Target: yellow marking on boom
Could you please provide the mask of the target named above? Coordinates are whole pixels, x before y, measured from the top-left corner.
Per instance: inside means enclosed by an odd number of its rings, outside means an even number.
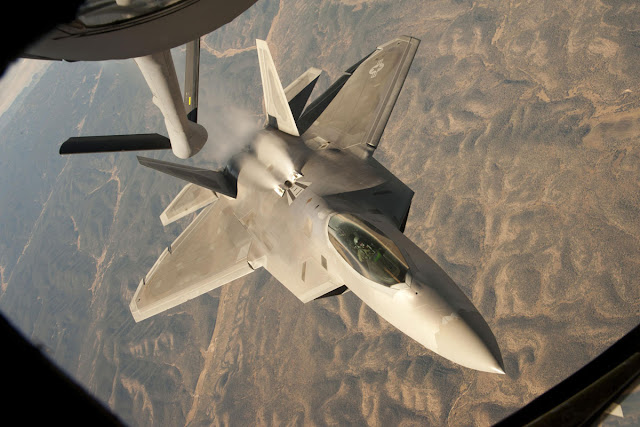
[[[189,97],[189,105],[191,105],[191,97]]]

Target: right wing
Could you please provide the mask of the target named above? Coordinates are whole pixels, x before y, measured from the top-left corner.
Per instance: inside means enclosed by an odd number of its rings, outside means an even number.
[[[300,129],[307,129],[303,138],[311,145],[351,151],[359,155],[371,154],[377,146],[409,70],[419,44],[419,40],[408,36],[403,36],[384,44],[361,62],[350,68],[341,79],[309,106],[300,119]],[[327,107],[319,111],[318,105],[326,100],[330,101]]]
[[[171,308],[248,274],[253,270],[246,260],[252,239],[228,206],[228,202],[221,198],[212,205],[206,208],[162,254],[146,276],[140,283],[129,307],[136,322],[140,321]]]

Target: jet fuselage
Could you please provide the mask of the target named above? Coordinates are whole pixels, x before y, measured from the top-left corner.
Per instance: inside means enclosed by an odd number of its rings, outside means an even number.
[[[485,372],[504,373],[500,352],[492,332],[476,308],[445,272],[423,251],[403,234],[414,192],[373,157],[419,43],[414,37],[401,36],[384,44],[348,69],[326,91],[305,107],[320,70],[309,69],[288,86],[283,88],[266,42],[258,40],[256,44],[262,81],[267,127],[255,135],[250,149],[235,156],[225,170],[217,171],[139,157],[141,164],[195,184],[184,188],[161,215],[164,225],[209,204],[158,259],[139,285],[130,305],[134,319],[140,321],[233,281],[263,267],[304,303],[350,290],[383,318],[425,347],[460,365]]]
[[[502,362],[496,341],[486,322],[466,296],[436,263],[398,229],[397,220],[375,199],[394,193],[384,189],[394,185],[396,178],[371,157],[359,158],[349,152],[338,150],[310,150],[302,139],[268,128],[259,135],[270,149],[243,153],[241,159],[235,159],[238,188],[237,198],[228,200],[233,213],[254,239],[247,258],[252,267],[268,266],[269,272],[305,302],[318,298],[344,285],[384,319],[427,348],[454,362],[473,369],[503,374]],[[281,169],[278,155],[290,159],[290,167],[303,174],[296,182],[287,181],[289,171]],[[274,183],[287,190],[282,197],[273,189]]]

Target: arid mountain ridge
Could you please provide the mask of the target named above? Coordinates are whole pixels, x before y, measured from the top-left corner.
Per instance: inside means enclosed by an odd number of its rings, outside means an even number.
[[[489,1],[274,2],[261,0],[238,19],[203,39],[200,116],[211,137],[205,153],[191,161],[199,165],[219,164],[223,156],[214,148],[237,138],[261,118],[261,91],[254,39],[267,39],[285,86],[311,65],[326,70],[313,94],[319,94],[345,69],[379,45],[403,33],[422,39],[421,45],[375,157],[416,192],[405,233],[445,269],[479,308],[494,332],[502,350],[507,376],[471,372],[432,354],[390,326],[351,294],[303,305],[263,270],[147,321],[135,325],[127,307],[140,278],[189,221],[162,228],[158,216],[183,184],[139,166],[131,154],[58,158],[56,145],[70,135],[163,131],[162,120],[133,62],[53,64],[15,110],[0,118],[0,198],[0,251],[1,309],[59,363],[129,424],[253,424],[490,425],[528,402],[599,354],[639,322],[640,180],[639,27],[639,6],[634,2],[593,1],[556,3]]]

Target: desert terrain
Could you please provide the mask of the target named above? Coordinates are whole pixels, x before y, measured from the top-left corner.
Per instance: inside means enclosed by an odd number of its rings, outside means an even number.
[[[490,425],[507,416],[591,360],[640,322],[640,5],[634,1],[589,0],[581,2],[487,1],[260,1],[233,22],[203,38],[199,118],[211,135],[206,151],[188,163],[213,168],[220,166],[233,145],[262,121],[262,93],[254,39],[267,39],[284,87],[311,66],[325,70],[312,97],[322,92],[339,74],[381,44],[404,33],[422,41],[375,157],[416,192],[405,232],[457,282],[489,323],[501,348],[507,376],[474,372],[434,355],[386,323],[351,294],[303,304],[263,270],[137,325],[127,310],[140,279],[191,218],[163,228],[158,216],[183,186],[179,181],[139,166],[132,154],[95,155],[60,158],[56,150],[68,136],[136,132],[165,132],[163,121],[134,62],[54,63],[0,118],[0,309],[61,366],[130,425]],[[184,52],[178,47],[173,53],[178,63]],[[153,156],[174,162],[169,153]]]

